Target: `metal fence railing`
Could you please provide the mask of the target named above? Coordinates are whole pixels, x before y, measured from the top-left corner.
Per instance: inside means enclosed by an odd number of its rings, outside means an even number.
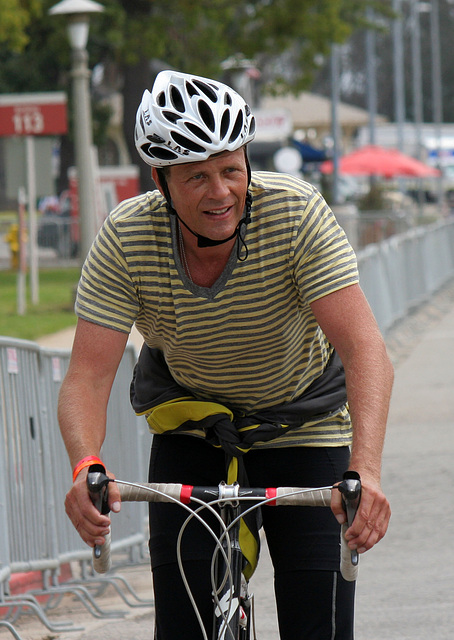
[[[357,252],[361,285],[371,306],[381,330],[385,335],[395,322],[404,317],[413,309],[429,298],[454,276],[454,219],[414,228],[404,233],[393,236],[382,242],[370,245]]]
[[[83,586],[58,585],[58,575],[62,566],[71,561],[91,563],[91,550],[84,544],[71,524],[64,511],[64,497],[71,484],[71,471],[57,422],[57,402],[60,386],[67,369],[70,352],[45,349],[32,342],[0,337],[0,610],[4,611],[8,623],[8,613],[19,608],[33,609],[50,630],[57,631],[38,602],[32,602],[20,596],[9,596],[9,583],[12,574],[36,571],[43,573],[43,594],[72,590],[93,610],[93,597]],[[144,421],[137,418],[129,407],[129,386],[136,355],[132,347],[128,347],[121,362],[114,384],[108,409],[110,434],[103,455],[110,465],[125,477],[147,479],[145,451],[149,449],[144,440],[151,438]],[[139,560],[146,537],[146,506],[138,502],[115,516],[115,549],[128,551],[131,560]],[[85,568],[81,573],[88,574]]]
[[[79,227],[77,218],[65,217],[54,215],[44,215],[38,219],[37,230],[37,241],[38,247],[54,250],[57,257],[67,259],[76,257],[78,252]]]

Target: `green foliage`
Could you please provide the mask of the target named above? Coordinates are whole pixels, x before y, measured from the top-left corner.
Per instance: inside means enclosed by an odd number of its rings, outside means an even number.
[[[183,70],[210,76],[219,75],[221,62],[229,57],[240,53],[249,58],[258,58],[265,63],[271,63],[283,51],[291,51],[295,72],[291,78],[288,73],[276,73],[272,79],[298,89],[306,85],[321,56],[327,54],[333,42],[343,42],[356,27],[367,25],[366,10],[369,5],[382,15],[389,15],[389,2],[378,2],[374,0],[251,0],[246,3],[241,0],[177,0],[104,0],[105,11],[92,19],[90,46],[93,61],[114,60],[121,66],[133,66],[142,58],[163,60],[168,65]],[[33,85],[39,82],[45,89],[48,81],[58,82],[55,71],[56,64],[65,69],[69,66],[65,17],[49,17],[48,12],[55,0],[0,0],[0,42],[4,48],[0,55],[3,70],[0,76],[0,91],[17,91],[34,90]],[[16,64],[13,54],[22,53]],[[8,83],[19,86],[8,88]]]
[[[26,30],[33,19],[40,16],[42,8],[40,0],[0,0],[0,43],[4,43],[9,47],[12,52],[21,52],[25,47],[29,40]]]
[[[79,278],[80,269],[74,268],[66,269],[51,269],[41,270],[39,276],[39,293],[40,301],[38,305],[32,306],[29,299],[27,303],[27,313],[21,317],[17,313],[17,295],[16,291],[17,279],[16,273],[12,271],[2,271],[2,285],[0,289],[0,335],[10,337],[32,340],[75,325],[76,319],[73,309],[74,290]]]
[[[70,69],[68,40],[65,29],[57,29],[57,25],[47,15],[47,10],[40,1],[41,15],[29,13],[30,20],[24,33],[26,45],[20,51],[12,49],[5,40],[0,37],[0,93],[16,93],[46,91],[54,91],[62,87],[62,69]],[[7,16],[1,12],[1,3],[5,0],[0,0],[0,25]]]
[[[159,61],[156,65],[216,78],[223,76],[222,62],[238,54],[253,60],[262,72],[262,86],[267,90],[300,90],[307,87],[323,57],[328,54],[332,43],[344,41],[356,26],[365,24],[368,3],[388,7],[389,0],[380,3],[374,0],[230,0],[101,0],[105,12],[93,16],[90,22],[90,36],[88,46],[91,68],[100,63],[110,70],[108,86],[93,91],[93,115],[96,144],[102,143],[111,113],[103,105],[103,97],[111,91],[123,89],[124,120],[127,124],[126,139],[131,155],[135,157],[130,129],[143,88],[151,85],[153,78],[150,61]],[[0,93],[24,93],[69,89],[70,49],[66,31],[67,19],[63,16],[49,16],[49,10],[57,0],[0,0]],[[141,177],[144,184],[150,180],[148,174]]]
[[[222,60],[240,53],[249,58],[257,59],[265,64],[272,64],[277,56],[285,51],[293,51],[293,62],[296,71],[291,78],[285,73],[276,72],[271,81],[293,86],[295,90],[307,85],[321,55],[328,54],[332,42],[343,42],[356,26],[366,23],[367,0],[252,0],[246,3],[242,0],[201,0],[195,4],[192,0],[144,0],[134,3],[116,0],[105,0],[106,10],[94,26],[98,41],[103,40],[108,43],[118,62],[131,66],[137,63],[141,58],[158,59],[177,69],[209,76],[219,76]]]
[[[234,55],[242,54],[272,69],[269,82],[301,89],[307,85],[322,56],[327,54],[333,42],[341,42],[348,38],[353,29],[367,25],[367,7],[372,6],[377,14],[390,16],[390,2],[373,0],[221,0],[133,0],[103,0],[104,12],[92,17],[89,46],[92,65],[105,60],[115,61],[119,69],[136,65],[142,59],[158,59],[177,69],[209,76],[219,76],[222,61]],[[63,79],[57,70],[69,68],[69,47],[66,34],[66,17],[47,14],[56,0],[0,0],[0,92],[35,91],[36,84],[43,90],[59,88]],[[276,57],[286,51],[290,53],[287,62],[292,64],[292,74],[275,67]]]
[[[382,13],[389,12],[389,3],[365,0],[251,0],[246,3],[242,0],[178,0],[103,0],[104,12],[93,17],[91,22],[90,51],[92,64],[105,60],[115,61],[119,69],[136,65],[142,59],[158,59],[175,68],[209,76],[219,76],[223,59],[240,53],[271,67],[270,82],[299,89],[306,85],[322,56],[327,54],[332,43],[344,41],[356,27],[366,24],[366,8],[370,4]],[[0,0],[0,92],[34,91],[37,84],[43,90],[58,88],[63,80],[57,69],[69,69],[69,47],[66,35],[66,19],[61,16],[49,17],[48,12],[55,0]],[[290,52],[288,61],[292,63],[293,74],[274,68],[277,56],[285,51]]]

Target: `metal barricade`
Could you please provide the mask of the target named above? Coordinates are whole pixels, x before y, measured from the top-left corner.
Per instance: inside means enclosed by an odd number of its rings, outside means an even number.
[[[132,374],[136,359],[136,354],[132,346],[128,346],[125,352],[116,375],[108,406],[107,419],[107,432],[105,442],[102,448],[102,460],[118,477],[127,478],[141,478],[146,482],[148,478],[148,461],[152,438],[145,419],[135,416],[129,401],[129,392]],[[134,538],[139,544],[148,539],[148,507],[143,503],[136,503],[135,505],[129,504],[118,514],[112,514],[113,525],[115,529],[115,534],[112,546],[113,551],[127,547],[133,555],[138,549],[134,544]]]
[[[64,512],[64,502],[65,496],[71,485],[71,470],[57,421],[57,405],[60,386],[68,367],[70,352],[43,348],[40,351],[42,379],[43,410],[45,414],[52,461],[52,470],[55,500],[58,517],[58,544],[59,562],[65,562],[75,560],[91,560],[91,550],[82,541]],[[135,353],[132,347],[128,346],[121,361],[114,381],[108,406],[106,442],[102,450],[102,457],[108,467],[118,475],[124,477],[139,477],[146,480],[146,470],[144,466],[143,452],[151,438],[146,428],[146,423],[135,416],[129,403],[129,386],[135,359]],[[146,519],[146,507],[138,503],[118,514],[111,515],[115,520],[115,549],[130,549],[132,556],[137,557],[138,548],[144,543],[146,537],[144,523]]]
[[[56,554],[60,563],[88,557],[89,550],[84,544],[65,514],[64,505],[65,496],[71,484],[71,469],[68,458],[58,425],[57,414],[58,395],[60,390],[61,383],[66,373],[69,363],[70,351],[43,349],[39,352],[40,364],[40,377],[42,402],[41,409],[51,464],[51,475],[52,495],[49,495],[49,500],[53,503],[52,507],[55,511],[58,524]]]
[[[51,631],[62,629],[52,625],[38,601],[31,596],[8,596],[9,573],[36,571],[58,571],[55,512],[49,506],[49,498],[52,494],[52,487],[46,484],[48,453],[40,412],[40,401],[39,346],[30,342],[0,338],[0,384],[2,400],[0,442],[2,453],[2,512],[7,528],[8,565],[2,587],[2,602],[9,612],[14,611],[15,620],[23,611],[34,612]],[[15,637],[19,637],[9,620],[2,620],[2,627],[6,627]]]
[[[10,565],[9,531],[8,524],[6,498],[7,492],[6,469],[6,461],[4,453],[4,447],[0,445],[0,604],[3,600],[7,592],[9,579],[11,574]],[[4,406],[3,385],[0,384],[0,405],[2,412]]]
[[[52,486],[48,484],[49,459],[45,430],[42,423],[40,390],[39,347],[35,343],[24,341],[0,340],[0,365],[4,405],[2,411],[2,429],[7,486],[6,491],[6,507],[9,532],[10,566],[12,572],[32,571],[58,568],[55,512],[49,508],[49,496],[52,496]]]
[[[82,541],[64,512],[64,498],[71,484],[71,471],[66,451],[59,430],[57,420],[57,404],[61,381],[66,373],[70,352],[52,350],[43,348],[40,353],[42,371],[43,397],[45,397],[46,413],[52,458],[54,491],[59,518],[58,546],[60,561],[91,558],[91,551]],[[145,476],[143,465],[143,439],[147,436],[145,422],[135,417],[129,403],[129,387],[132,371],[135,361],[135,354],[132,347],[127,347],[118,369],[109,401],[107,419],[108,431],[102,456],[109,468],[126,477]],[[131,547],[143,544],[145,537],[143,524],[147,510],[138,504],[115,517],[115,525],[117,544],[119,548]]]
[[[428,299],[454,276],[454,219],[413,229],[403,234],[394,236],[378,244],[372,244],[357,253],[361,285],[374,313],[381,331],[385,334],[395,322],[405,317],[416,307]]]
[[[59,586],[58,581],[59,568],[65,563],[76,560],[91,563],[92,550],[84,544],[66,516],[64,508],[64,497],[71,484],[71,470],[57,421],[57,406],[60,387],[68,367],[70,352],[41,348],[33,342],[0,337],[0,463],[0,598],[6,598],[11,573],[38,571],[43,573],[43,592],[48,593],[64,590],[74,592],[96,616],[104,613],[96,607],[89,592],[80,586]],[[124,477],[147,478],[144,452],[151,439],[144,420],[139,420],[134,414],[129,403],[129,388],[135,357],[134,348],[127,346],[114,382],[108,408],[109,437],[102,454],[110,468]],[[129,550],[131,560],[139,560],[146,538],[146,506],[138,503],[115,516],[115,549]],[[8,600],[8,604],[33,610],[51,631],[61,631],[62,627],[54,627],[39,604],[30,598],[23,602],[20,597]]]

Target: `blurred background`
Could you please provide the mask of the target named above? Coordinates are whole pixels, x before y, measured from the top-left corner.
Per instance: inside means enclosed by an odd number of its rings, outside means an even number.
[[[0,606],[7,596],[31,589],[30,571],[38,573],[45,590],[79,576],[87,587],[91,552],[79,539],[63,511],[63,495],[71,474],[58,432],[56,407],[59,389],[68,365],[75,324],[73,302],[82,262],[102,221],[121,200],[153,188],[150,169],[138,158],[133,139],[135,114],[145,88],[151,88],[156,74],[168,68],[222,80],[235,88],[249,101],[257,120],[257,138],[248,146],[253,169],[291,173],[319,187],[357,252],[361,283],[397,368],[383,478],[393,507],[393,525],[377,553],[360,568],[367,578],[359,594],[357,628],[363,639],[396,638],[451,640],[453,633],[453,562],[448,562],[453,512],[439,499],[440,487],[452,482],[454,243],[454,66],[451,62],[454,0],[90,0],[0,0]],[[147,432],[124,402],[136,356],[131,343],[110,401],[108,465],[125,478],[146,477]],[[132,563],[144,557],[144,514],[124,509],[113,535]],[[52,593],[50,610],[61,626],[47,624],[49,638],[63,638],[61,624],[85,623],[89,615],[65,601],[58,614]],[[135,634],[130,619],[103,621],[95,620],[97,637],[121,638]],[[270,634],[273,597],[270,593],[260,616],[266,638]],[[42,612],[38,627],[27,633],[34,616],[21,616],[25,637],[43,638]],[[15,623],[21,612],[7,606],[0,613]],[[139,638],[149,632],[151,618],[136,616],[142,622]],[[149,568],[145,567],[142,589],[148,599]],[[69,580],[67,561],[80,563]],[[265,570],[262,585],[272,584],[270,568]],[[78,639],[94,637],[91,626]],[[10,623],[0,618],[0,629]]]
[[[454,69],[450,61],[451,35],[454,24],[454,0],[382,0],[378,2],[342,0],[250,0],[203,0],[195,3],[184,0],[105,0],[101,3],[90,0],[14,0],[0,4],[0,264],[20,270],[19,241],[29,262],[82,261],[101,222],[118,201],[154,187],[148,167],[140,162],[133,143],[135,113],[144,89],[151,87],[157,72],[169,68],[219,79],[233,86],[248,100],[257,118],[257,139],[249,146],[252,168],[293,173],[318,186],[350,236],[356,250],[419,225],[450,216],[454,206]]]

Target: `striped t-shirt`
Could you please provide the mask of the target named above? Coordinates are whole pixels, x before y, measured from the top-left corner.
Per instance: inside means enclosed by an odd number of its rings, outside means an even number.
[[[129,332],[134,322],[148,345],[162,350],[174,379],[198,398],[224,403],[245,414],[294,400],[321,374],[333,350],[319,327],[309,304],[323,296],[358,282],[356,259],[343,231],[321,195],[309,184],[285,174],[253,172],[250,188],[252,199],[251,221],[247,226],[244,237],[248,254],[236,246],[222,274],[211,288],[196,286],[187,278],[179,256],[175,217],[169,214],[164,200],[157,190],[122,202],[106,220],[84,265],[77,295],[76,312],[83,319],[120,331]],[[265,446],[312,445],[338,446],[350,443],[351,425],[347,408],[343,407],[321,420],[315,420]]]

